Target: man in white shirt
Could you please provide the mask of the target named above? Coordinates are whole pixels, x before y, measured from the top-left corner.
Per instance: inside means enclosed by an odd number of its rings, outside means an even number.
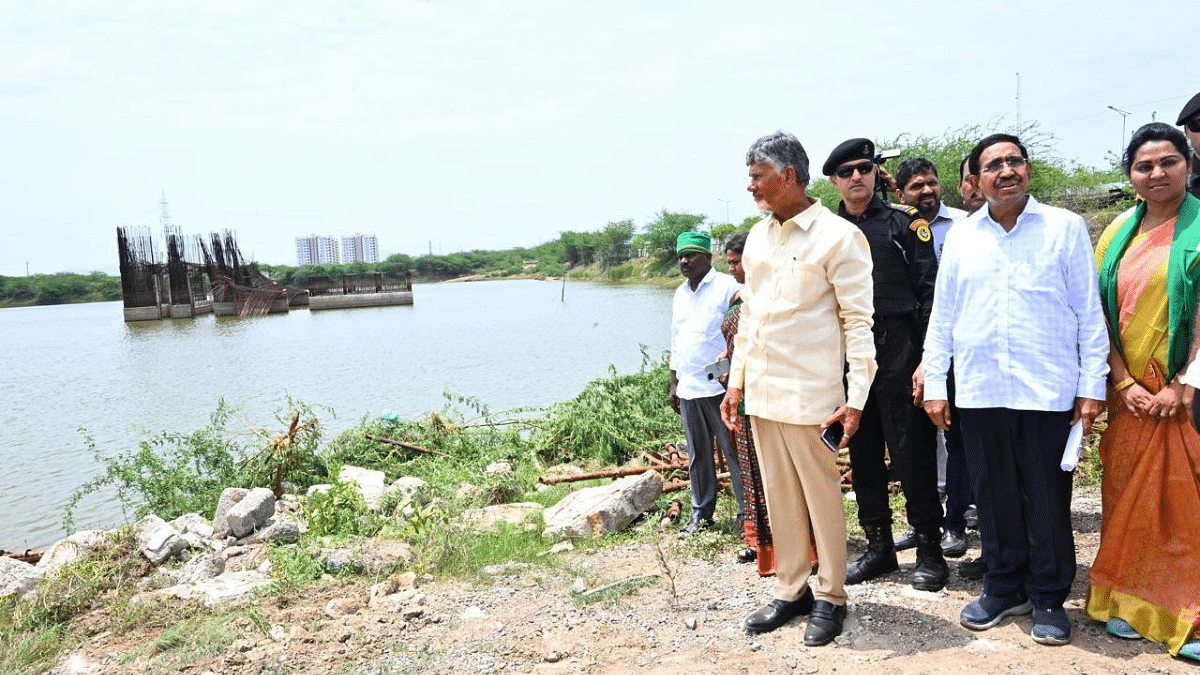
[[[727,347],[720,328],[726,311],[739,286],[732,276],[715,271],[711,265],[711,237],[705,232],[684,232],[677,237],[677,253],[681,271],[686,280],[677,288],[673,299],[670,366],[670,405],[681,417],[688,445],[690,490],[692,497],[692,513],[689,522],[681,528],[682,535],[694,534],[700,527],[712,526],[717,494],[717,482],[714,458],[714,439],[726,459],[737,504],[739,525],[744,513],[741,475],[731,437],[721,419],[720,404],[726,391],[716,377],[708,378],[705,370]]]
[[[1075,556],[1070,509],[1072,475],[1059,467],[1071,425],[1081,420],[1085,435],[1104,406],[1109,338],[1100,306],[1092,248],[1084,220],[1069,211],[1041,204],[1027,193],[1032,173],[1027,150],[1014,135],[994,134],[977,143],[968,163],[988,206],[955,225],[946,240],[925,347],[925,410],[942,430],[950,425],[946,380],[952,358],[955,372],[955,401],[977,502],[987,570],[981,596],[962,609],[959,622],[975,631],[991,628],[1007,616],[1034,613],[1031,635],[1039,644],[1064,644],[1071,640],[1071,624],[1062,607],[1075,576]]]

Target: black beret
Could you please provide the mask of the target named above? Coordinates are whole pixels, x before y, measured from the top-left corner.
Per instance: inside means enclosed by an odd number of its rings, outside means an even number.
[[[1200,93],[1195,94],[1183,108],[1175,125],[1182,125],[1188,120],[1200,112]]]
[[[822,170],[824,176],[831,176],[840,164],[861,159],[874,159],[875,147],[871,140],[864,138],[855,138],[843,142],[834,149],[824,164]]]

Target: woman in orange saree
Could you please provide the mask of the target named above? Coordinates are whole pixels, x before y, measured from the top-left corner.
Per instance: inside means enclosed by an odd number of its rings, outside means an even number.
[[[1135,131],[1122,161],[1126,172],[1144,202],[1117,218],[1103,233],[1096,248],[1102,300],[1110,329],[1109,425],[1101,440],[1103,522],[1100,549],[1089,574],[1087,613],[1094,619],[1105,622],[1109,634],[1132,639],[1145,638],[1165,645],[1170,654],[1200,659],[1200,438],[1184,408],[1184,384],[1179,381],[1189,362],[1200,272],[1200,200],[1185,193],[1187,142],[1176,128],[1154,122]]]

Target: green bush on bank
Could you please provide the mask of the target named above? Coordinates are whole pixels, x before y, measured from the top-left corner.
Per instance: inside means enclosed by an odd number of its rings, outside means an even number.
[[[279,420],[286,424],[284,432],[273,439],[266,430],[252,429],[251,434],[258,444],[248,444],[243,439],[247,434],[229,428],[236,411],[221,399],[210,417],[210,425],[190,433],[163,432],[140,441],[135,451],[108,456],[100,449],[85,429],[81,429],[89,450],[103,470],[101,474],[85,483],[71,495],[64,513],[64,528],[73,531],[75,510],[84,498],[106,488],[114,489],[122,505],[137,519],[152,513],[168,520],[186,513],[199,512],[212,517],[222,491],[227,487],[278,487],[279,481],[286,480],[305,487],[325,480],[329,474],[319,451],[320,428],[312,410],[302,403],[289,400],[287,417],[280,413]]]

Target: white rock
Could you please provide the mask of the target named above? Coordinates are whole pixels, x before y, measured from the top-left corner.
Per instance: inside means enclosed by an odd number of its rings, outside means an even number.
[[[545,526],[542,536],[548,539],[583,538],[622,530],[654,504],[662,492],[662,477],[652,469],[641,474],[624,477],[608,485],[585,488],[569,494],[557,504],[544,510]]]
[[[76,561],[89,551],[107,539],[108,532],[103,530],[84,530],[72,534],[52,545],[43,555],[36,567],[47,575],[52,574],[64,566]]]
[[[461,522],[472,529],[491,532],[499,532],[501,523],[505,523],[513,529],[518,529],[526,531],[537,531],[540,527],[540,517],[545,509],[541,504],[530,502],[518,502],[490,506],[480,509],[473,509],[462,512]]]
[[[380,506],[385,484],[385,472],[350,466],[344,466],[339,473],[338,480],[342,482],[354,484],[369,509],[377,510]]]
[[[134,525],[135,537],[142,554],[154,565],[160,565],[171,557],[179,553],[188,547],[187,541],[170,525],[157,516],[152,514],[146,516]]]
[[[193,534],[203,538],[209,538],[213,536],[214,530],[210,522],[199,513],[191,513],[180,516],[170,523],[180,533],[184,535]]]
[[[223,536],[228,535],[229,531],[226,516],[229,510],[236,504],[242,500],[249,491],[248,489],[231,487],[223,490],[219,499],[218,505],[212,522],[212,526],[215,534]]]
[[[469,607],[460,614],[460,619],[465,620],[477,620],[486,618],[486,613],[480,608],[476,606]]]
[[[245,545],[259,543],[277,542],[282,543],[293,543],[299,540],[301,534],[307,531],[307,526],[294,514],[285,512],[270,518],[260,525],[258,529],[243,538],[237,540],[237,545]]]
[[[211,579],[195,584],[181,584],[156,591],[155,594],[184,599],[201,598],[206,607],[235,601],[247,598],[256,590],[272,584],[271,578],[256,571],[243,571],[241,572],[227,572]]]
[[[45,575],[45,571],[33,565],[5,556],[0,556],[0,598],[15,594],[18,598],[22,597],[36,589]]]
[[[274,493],[268,488],[254,488],[245,494],[243,498],[231,507],[225,515],[227,523],[227,532],[235,538],[242,538],[263,526],[275,513],[275,501]]]
[[[405,476],[398,479],[384,489],[384,494],[390,494],[396,492],[401,493],[400,504],[407,504],[414,501],[418,492],[428,484],[422,479],[417,477]]]
[[[490,464],[486,467],[486,473],[491,474],[509,474],[513,473],[513,467],[508,461],[498,461]]]
[[[195,584],[218,576],[224,572],[225,560],[218,554],[209,552],[195,556],[182,567],[177,578],[177,584]]]

